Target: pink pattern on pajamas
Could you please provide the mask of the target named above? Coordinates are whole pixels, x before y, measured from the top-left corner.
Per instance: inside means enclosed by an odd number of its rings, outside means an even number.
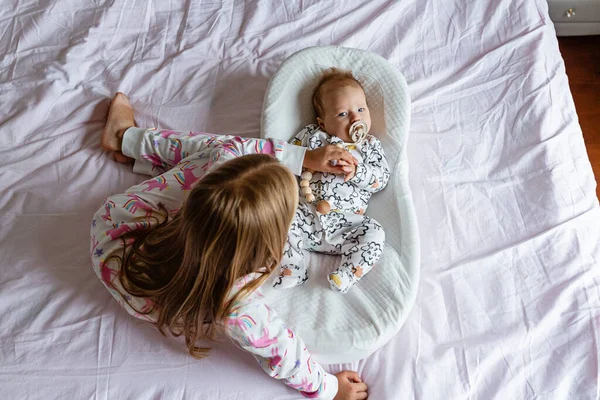
[[[210,135],[203,133],[151,130],[139,130],[125,133],[122,152],[136,160],[136,165],[144,166],[146,173],[151,174],[162,169],[168,169],[158,177],[154,177],[128,189],[125,194],[110,196],[95,214],[91,229],[90,253],[94,269],[109,291],[130,314],[142,320],[157,321],[151,300],[131,296],[123,288],[118,278],[120,264],[114,259],[107,260],[111,254],[121,254],[123,250],[123,236],[130,232],[148,228],[162,221],[162,216],[157,212],[162,208],[169,210],[179,210],[188,191],[206,174],[226,161],[243,155],[261,153],[274,155],[281,162],[290,144],[268,140],[241,138],[224,135]],[[267,374],[300,391],[303,396],[311,398],[333,398],[337,390],[337,378],[326,373],[321,366],[311,361],[310,354],[304,344],[264,302],[261,292],[257,290],[235,304],[233,312],[225,322],[227,333],[236,344],[253,355]],[[255,279],[256,275],[252,274],[239,279],[229,295],[234,295],[247,283]],[[132,244],[130,238],[124,242],[126,247]]]

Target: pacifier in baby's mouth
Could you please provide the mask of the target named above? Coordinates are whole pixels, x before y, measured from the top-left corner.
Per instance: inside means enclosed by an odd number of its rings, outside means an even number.
[[[352,124],[349,129],[349,135],[352,141],[358,144],[362,143],[365,139],[367,135],[368,131],[368,127],[366,123],[361,121],[357,121]],[[338,160],[329,160],[330,165],[334,166],[338,165]],[[341,148],[345,148],[344,144],[339,142],[334,144]]]
[[[368,132],[368,128],[366,123],[362,121],[356,121],[350,126],[349,131],[349,135],[353,142],[357,143],[361,143],[366,137]]]

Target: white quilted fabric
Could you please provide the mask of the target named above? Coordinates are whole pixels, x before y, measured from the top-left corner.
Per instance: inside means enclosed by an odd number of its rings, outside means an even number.
[[[371,198],[367,214],[373,217],[383,225],[386,233],[386,244],[382,257],[373,270],[345,295],[333,292],[329,287],[325,275],[339,265],[339,257],[306,252],[309,269],[309,281],[298,287],[286,290],[273,290],[268,283],[265,289],[268,302],[303,339],[316,360],[323,363],[348,363],[364,358],[383,345],[401,328],[414,301],[418,282],[420,257],[416,218],[408,181],[408,168],[405,147],[410,119],[410,100],[407,85],[402,75],[382,57],[362,50],[332,46],[308,48],[295,53],[284,62],[269,83],[263,107],[262,136],[288,140],[304,126],[316,120],[311,101],[312,92],[323,70],[333,66],[352,71],[364,86],[372,117],[371,133],[381,139],[393,175],[386,189]]]

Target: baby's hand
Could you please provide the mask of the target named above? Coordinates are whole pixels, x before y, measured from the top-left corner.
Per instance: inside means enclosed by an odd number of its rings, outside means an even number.
[[[346,173],[344,180],[344,182],[346,182],[353,178],[355,176],[356,172],[356,165],[352,164],[349,164],[348,167],[352,169]]]

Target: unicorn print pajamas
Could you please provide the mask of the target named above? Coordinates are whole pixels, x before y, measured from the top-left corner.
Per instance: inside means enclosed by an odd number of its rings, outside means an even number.
[[[343,256],[340,267],[327,277],[333,290],[345,293],[370,270],[382,254],[385,236],[382,226],[374,219],[364,215],[371,195],[385,188],[390,177],[390,171],[380,141],[370,134],[362,143],[344,143],[342,139],[327,134],[316,125],[311,124],[302,129],[290,143],[313,149],[331,144],[335,145],[339,143],[359,160],[354,177],[345,183],[343,177],[328,173],[315,172],[309,184],[317,200],[326,200],[331,207],[331,212],[324,214],[318,212],[315,205],[317,201],[309,202],[300,194],[300,202],[288,236],[283,259],[280,267],[281,271],[274,284],[274,288],[289,288],[304,283],[308,278],[308,272],[304,260],[303,250]]]
[[[108,197],[94,216],[91,229],[91,258],[94,270],[108,290],[132,316],[155,323],[157,316],[150,299],[131,296],[125,290],[118,279],[119,263],[109,257],[115,254],[121,257],[125,240],[123,236],[128,232],[144,229],[157,224],[164,218],[161,209],[166,209],[171,213],[179,209],[194,184],[206,174],[227,160],[248,154],[265,153],[274,156],[296,174],[301,172],[305,149],[275,140],[250,139],[224,135],[129,128],[123,139],[123,154],[135,159],[134,171],[153,175],[154,177],[130,188],[124,193]],[[314,361],[303,342],[265,302],[259,288],[235,304],[231,314],[226,319],[225,331],[235,344],[252,354],[267,374],[282,381],[308,398],[332,399],[338,391],[338,382],[336,377],[327,373],[322,366]],[[239,279],[230,295],[234,295],[249,281],[257,277],[254,273]]]

